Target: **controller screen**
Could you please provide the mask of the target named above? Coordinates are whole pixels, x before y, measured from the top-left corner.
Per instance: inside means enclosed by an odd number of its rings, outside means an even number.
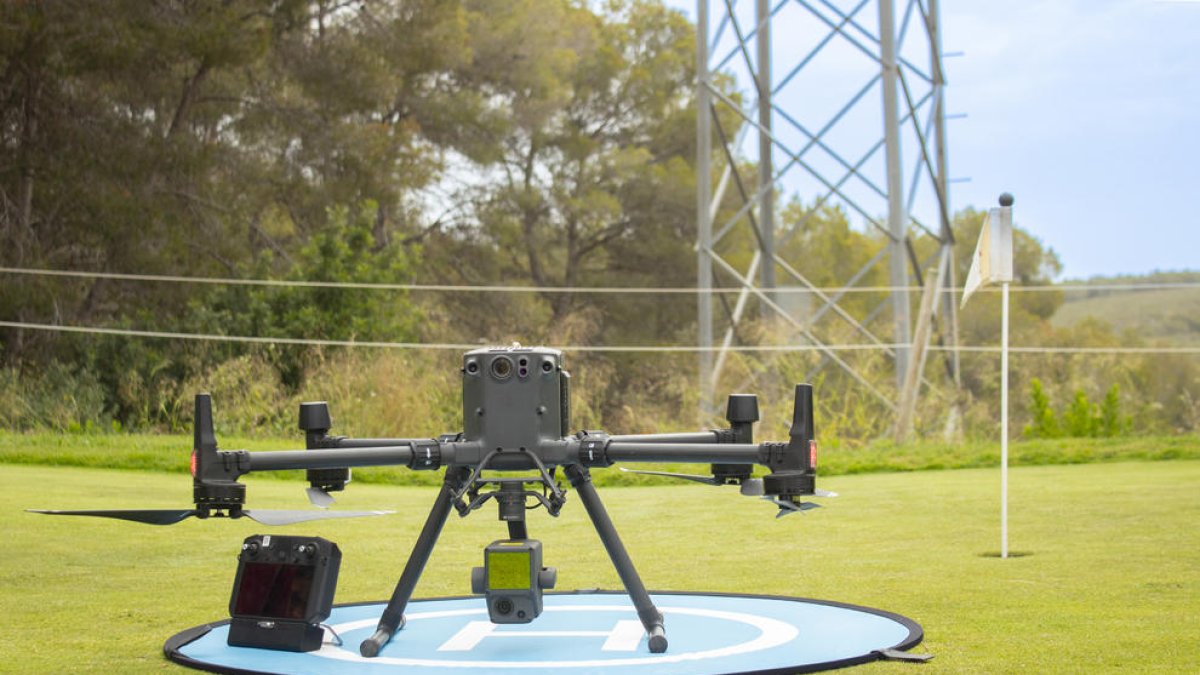
[[[249,562],[244,564],[235,604],[234,615],[286,619],[305,619],[314,578],[314,567],[276,563],[257,563]]]

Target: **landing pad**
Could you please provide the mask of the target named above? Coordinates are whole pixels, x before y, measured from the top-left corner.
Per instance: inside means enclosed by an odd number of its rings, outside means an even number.
[[[908,650],[922,640],[921,626],[904,617],[870,608],[823,601],[784,597],[685,593],[652,593],[652,598],[663,614],[669,645],[666,654],[650,654],[640,622],[627,595],[616,592],[546,594],[543,615],[528,625],[497,625],[490,623],[482,597],[413,600],[406,611],[407,624],[375,659],[360,657],[357,645],[372,634],[385,603],[371,603],[337,606],[326,623],[344,642],[339,647],[327,628],[323,648],[307,654],[227,646],[228,622],[198,626],[173,636],[163,647],[168,659],[189,667],[219,673],[323,673],[457,675],[492,673],[550,672],[655,675],[812,672],[876,660],[882,650]]]

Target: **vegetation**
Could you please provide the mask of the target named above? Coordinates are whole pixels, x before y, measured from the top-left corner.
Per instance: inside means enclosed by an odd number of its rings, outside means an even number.
[[[528,292],[500,294],[171,283],[6,274],[0,290],[0,317],[14,321],[229,336],[431,344],[669,345],[694,343],[696,308],[688,296],[641,294],[566,294],[553,289],[566,285],[688,286],[694,283],[695,129],[692,100],[694,27],[655,0],[520,0],[498,15],[487,0],[159,2],[65,2],[0,3],[0,238],[0,266],[270,280],[527,286]],[[347,433],[446,432],[457,427],[456,359],[447,353],[138,338],[5,328],[0,329],[0,428],[19,430],[184,430],[196,390],[213,391],[222,421],[235,433],[267,436],[289,430],[298,400],[331,399]],[[1121,418],[1102,433],[1191,434],[1200,430],[1200,366],[1194,355],[1085,355],[1015,355],[1011,385],[1022,392],[1038,377],[1050,402],[1076,396],[1079,425],[1097,416],[1089,407],[1117,385]],[[870,389],[818,353],[741,353],[728,359],[718,392],[754,390],[763,397],[765,438],[785,431],[792,382],[815,382],[822,437],[862,448],[889,431],[896,391],[887,349],[842,353]],[[574,426],[636,432],[693,426],[695,356],[590,352],[568,356],[577,383]],[[777,213],[779,252],[815,285],[840,285],[888,244],[883,235],[855,225],[841,208],[791,199]],[[954,356],[936,351],[929,359],[916,430],[927,438],[949,431],[974,439],[994,438],[998,384],[995,354],[962,354],[960,389],[948,374]],[[1012,311],[1014,345],[1153,346],[1155,333],[1129,331],[1120,320],[1058,321],[1066,298],[1060,292],[1015,293]],[[1050,284],[1062,269],[1052,248],[1020,229],[1014,245],[1017,284]],[[959,315],[962,344],[995,345],[999,331],[998,296],[984,292]],[[890,331],[885,293],[854,293],[843,301],[845,311],[880,336]],[[713,166],[738,170],[717,219],[728,220],[755,187],[752,168],[717,153]],[[740,323],[737,343],[797,344],[796,332],[773,320]],[[845,316],[827,311],[811,330],[826,343],[860,343],[866,338]],[[723,258],[747,265],[757,244],[746,229],[719,243]],[[983,213],[967,208],[952,218],[957,241],[975,242]],[[936,243],[921,235],[911,241],[915,259],[929,260]],[[741,121],[723,111],[713,133],[736,136]],[[1037,413],[1019,396],[1012,412],[1019,430]],[[956,278],[965,278],[972,246],[955,251]],[[858,280],[864,287],[888,284],[878,265]],[[725,76],[717,84],[736,101],[740,84]],[[1184,311],[1171,334],[1196,334]]]
[[[1068,281],[1073,286],[1081,286],[1085,289],[1081,292],[1074,292],[1066,299],[1067,303],[1078,302],[1086,299],[1123,294],[1130,290],[1126,288],[1111,289],[1112,286],[1146,286],[1172,284],[1191,284],[1200,283],[1200,271],[1163,271],[1159,270],[1146,274],[1129,274],[1109,276],[1095,276],[1085,279]]]
[[[1101,405],[1092,404],[1083,390],[1076,390],[1072,401],[1059,415],[1055,415],[1040,379],[1034,378],[1030,384],[1030,412],[1033,422],[1024,429],[1025,436],[1036,438],[1081,437],[1113,437],[1119,435],[1130,426],[1131,421],[1120,414],[1119,386],[1114,384],[1107,392]]]
[[[1138,285],[1161,284],[1200,284],[1200,272],[1158,272],[1136,276],[1097,277],[1072,284],[1085,286],[1084,290],[1074,291],[1065,295],[1063,304],[1052,317],[1053,325],[1060,327],[1069,327],[1090,319],[1103,321],[1112,325],[1117,333],[1133,332],[1149,342],[1178,346],[1200,346],[1200,288],[1157,288],[1137,289]],[[1132,289],[1112,290],[1086,287],[1111,285],[1132,286]]]
[[[604,499],[650,589],[762,593],[826,599],[877,607],[909,616],[924,626],[925,642],[916,649],[936,655],[921,671],[933,673],[1040,671],[1196,672],[1200,667],[1196,636],[1185,619],[1200,613],[1200,551],[1193,486],[1200,480],[1200,461],[1016,468],[1011,474],[1011,547],[1020,556],[998,560],[997,473],[987,470],[837,477],[822,484],[842,495],[818,511],[776,520],[763,502],[701,485],[609,490]],[[20,511],[29,507],[178,507],[179,478],[148,473],[10,466],[0,472],[0,526],[6,534],[5,564],[0,569],[9,629],[0,634],[0,664],[22,672],[102,672],[147,673],[168,669],[160,645],[176,631],[225,617],[237,545],[261,526],[247,522],[187,522],[167,529],[113,521],[42,517]],[[303,531],[337,541],[344,554],[336,602],[386,599],[419,529],[432,490],[359,485],[338,499],[347,508],[393,508],[400,512],[383,523],[364,520],[305,524]],[[570,502],[558,520],[532,513],[529,528],[544,543],[547,563],[559,569],[559,588],[619,588],[620,583],[581,508]],[[500,525],[486,514],[451,522],[417,589],[417,598],[465,594],[469,567],[479,564],[481,546],[496,538]],[[249,487],[255,504],[289,509],[304,501],[296,486],[268,480]],[[859,667],[856,672],[896,673],[899,666],[884,663]]]

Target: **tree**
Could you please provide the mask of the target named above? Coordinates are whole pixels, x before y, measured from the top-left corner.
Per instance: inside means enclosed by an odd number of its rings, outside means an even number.
[[[491,180],[470,191],[483,250],[495,257],[495,273],[502,279],[524,279],[538,288],[585,285],[600,277],[621,279],[632,285],[651,278],[657,283],[688,282],[694,178],[690,166],[693,125],[687,106],[691,92],[692,28],[681,15],[652,2],[613,3],[603,17],[563,0],[529,0],[514,5],[502,16],[484,15],[489,3],[476,4],[476,76],[501,123],[493,138],[494,150],[474,157]],[[610,308],[624,301],[546,292],[542,296],[551,326],[586,306]],[[676,329],[680,319],[668,311],[662,324],[638,327],[644,334]]]
[[[417,338],[419,314],[404,292],[302,286],[277,288],[227,286],[191,306],[188,322],[194,332],[343,341],[411,342]],[[379,246],[372,232],[376,223],[373,203],[359,209],[339,208],[330,211],[326,224],[296,254],[285,279],[300,281],[329,281],[374,284],[403,284],[411,281],[410,253],[396,242]],[[310,347],[281,345],[271,348],[269,355],[285,386],[297,388],[320,350]],[[268,253],[255,262],[260,271],[273,265]],[[245,352],[246,348],[232,348],[227,355]],[[246,270],[251,276],[256,270]]]
[[[441,149],[481,108],[479,94],[453,75],[470,64],[465,13],[458,3],[431,0],[385,3],[282,0],[64,2],[0,3],[0,223],[0,263],[13,266],[196,276],[256,275],[295,278],[321,273],[306,265],[330,239],[330,213],[357,225],[370,215],[370,256],[393,255],[403,266],[427,227],[423,193],[441,170]],[[193,285],[13,277],[0,294],[0,313],[18,321],[176,330],[193,320],[187,307],[197,304],[220,308],[232,292]],[[161,342],[122,342],[4,328],[0,333],[4,364],[29,368],[57,359],[93,366],[122,416],[129,414],[127,401],[156,398],[155,391],[229,354],[230,350]],[[273,308],[274,331],[299,330],[304,312]],[[317,313],[335,313],[345,298],[295,297],[296,304],[315,303]],[[335,268],[330,272],[354,276],[362,270]]]

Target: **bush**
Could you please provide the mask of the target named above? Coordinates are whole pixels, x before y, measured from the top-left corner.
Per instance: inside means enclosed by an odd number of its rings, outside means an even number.
[[[1033,377],[1030,388],[1030,411],[1033,421],[1024,427],[1023,434],[1030,438],[1093,437],[1116,437],[1131,429],[1131,420],[1120,415],[1119,385],[1113,384],[1108,390],[1102,403],[1098,406],[1092,403],[1083,389],[1076,389],[1070,404],[1056,417],[1041,381]]]
[[[1076,390],[1072,401],[1062,413],[1064,435],[1071,437],[1087,437],[1096,436],[1095,431],[1097,427],[1095,423],[1096,415],[1093,410],[1094,406],[1089,401],[1085,393],[1081,390]]]
[[[1024,435],[1033,438],[1056,438],[1062,435],[1055,415],[1040,379],[1032,378],[1030,385],[1032,423],[1024,428]]]
[[[23,373],[17,368],[0,368],[0,427],[15,430],[46,429],[71,432],[111,427],[114,423],[105,408],[105,390],[93,373],[87,370],[76,370],[56,360],[34,373]]]
[[[1097,435],[1105,437],[1114,437],[1120,435],[1131,426],[1129,418],[1122,419],[1119,407],[1119,389],[1117,384],[1112,384],[1100,406],[1096,427]]]
[[[298,435],[297,410],[302,401],[328,401],[335,425],[334,432],[339,435],[429,437],[461,429],[461,412],[458,354],[432,354],[424,352],[359,350],[355,351],[314,352],[312,369],[300,389],[288,388],[266,353],[246,355],[224,362],[212,371],[190,378],[182,387],[174,406],[180,413],[169,422],[177,430],[190,429],[193,396],[206,391],[213,397],[215,423],[219,434],[284,437]]]

